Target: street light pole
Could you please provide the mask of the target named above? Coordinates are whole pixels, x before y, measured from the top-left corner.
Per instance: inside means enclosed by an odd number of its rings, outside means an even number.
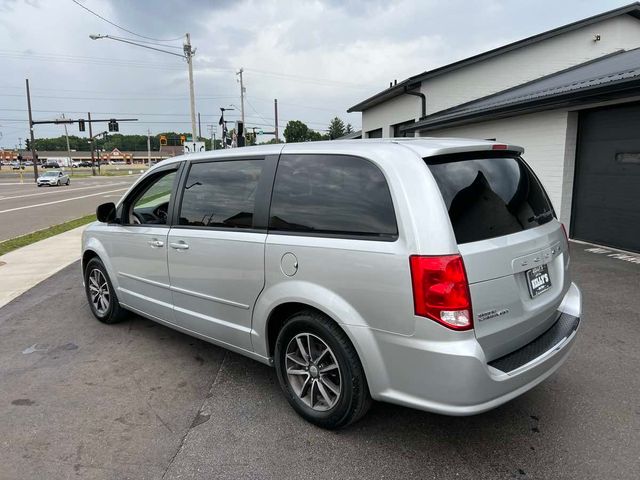
[[[127,39],[106,35],[100,35],[92,34],[88,37],[93,40],[104,39],[109,39],[160,52],[180,57],[186,60],[188,65],[190,100],[191,120],[193,141],[197,141],[196,119],[195,98],[193,74],[192,58],[195,54],[195,49],[192,48],[190,40],[190,34],[186,33],[186,40],[183,46],[183,54],[176,53],[170,51],[149,46],[134,42]]]

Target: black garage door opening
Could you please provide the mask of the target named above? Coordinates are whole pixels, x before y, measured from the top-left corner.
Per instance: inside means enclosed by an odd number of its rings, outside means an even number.
[[[632,251],[640,252],[640,104],[585,111],[580,113],[572,211],[571,236],[576,239]]]

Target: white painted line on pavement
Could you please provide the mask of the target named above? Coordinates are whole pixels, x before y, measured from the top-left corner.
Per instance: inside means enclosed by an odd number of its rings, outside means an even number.
[[[116,183],[97,186],[93,186],[77,187],[78,188],[73,187],[69,189],[56,189],[52,191],[43,192],[21,195],[5,197],[0,195],[0,200],[6,200],[24,198],[28,197],[45,195],[50,194],[54,194],[64,192],[74,192],[80,190],[111,187],[114,186],[123,185],[127,184],[124,182],[118,182]]]
[[[105,192],[100,192],[83,196],[75,197],[49,202],[33,205],[24,206],[0,211],[0,214],[5,213],[26,209],[40,207],[55,204],[66,202],[102,195],[109,193],[113,193],[127,190],[128,188],[123,188]]]

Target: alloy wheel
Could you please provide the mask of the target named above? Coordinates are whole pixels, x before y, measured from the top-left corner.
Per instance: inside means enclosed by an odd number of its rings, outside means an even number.
[[[286,350],[285,367],[288,382],[294,392],[302,402],[314,410],[319,411],[327,411],[334,407],[340,398],[342,387],[340,367],[332,350],[322,339],[315,335],[308,333],[300,333],[290,340]]]
[[[102,316],[106,314],[109,308],[111,298],[108,283],[103,273],[98,269],[93,269],[88,276],[90,298],[95,311]]]

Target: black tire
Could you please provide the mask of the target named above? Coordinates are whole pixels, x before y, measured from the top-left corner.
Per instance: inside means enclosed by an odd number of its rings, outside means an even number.
[[[60,180],[58,180],[56,185],[59,186],[61,185]]]
[[[96,257],[90,260],[87,264],[84,271],[85,290],[89,306],[94,316],[101,322],[107,324],[114,324],[122,321],[127,318],[127,311],[120,306],[118,299],[105,267],[99,258]],[[99,271],[106,282],[109,294],[108,308],[101,312],[96,306],[92,298],[92,294],[90,284],[90,278],[94,273],[95,269]]]
[[[278,335],[275,346],[274,361],[278,379],[286,398],[296,412],[309,422],[326,429],[336,429],[344,427],[358,420],[365,415],[371,404],[371,398],[363,368],[356,351],[344,331],[333,321],[321,313],[311,310],[304,310],[293,315],[285,323]],[[291,341],[300,334],[309,334],[320,340],[330,348],[338,366],[340,378],[340,392],[332,407],[324,411],[319,411],[310,407],[294,390],[288,378],[286,366],[287,350]],[[318,384],[323,380],[318,379]]]
[[[70,184],[70,179],[67,179],[66,186],[69,186]]]

